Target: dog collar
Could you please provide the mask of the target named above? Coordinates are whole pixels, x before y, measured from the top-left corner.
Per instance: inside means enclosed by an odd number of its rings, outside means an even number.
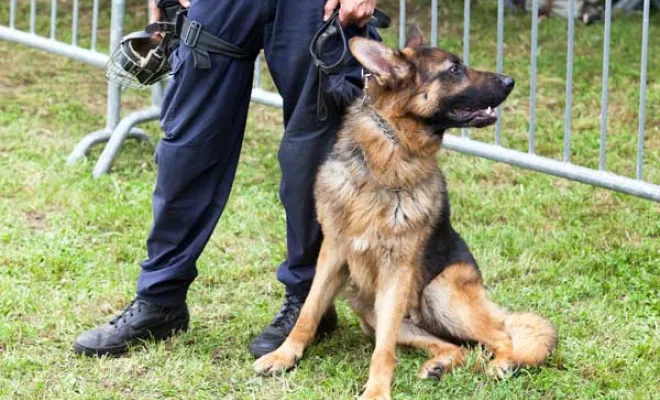
[[[371,112],[372,119],[378,126],[386,137],[396,144],[399,144],[400,141],[397,133],[383,117],[376,112],[372,107],[366,106]]]

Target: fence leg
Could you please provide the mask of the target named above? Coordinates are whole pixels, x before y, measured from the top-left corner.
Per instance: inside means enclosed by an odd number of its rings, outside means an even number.
[[[107,121],[104,129],[92,132],[79,141],[67,159],[67,164],[72,165],[87,155],[93,146],[100,143],[109,142],[101,156],[108,153],[107,148],[111,143],[114,133],[117,129],[120,122],[121,94],[121,86],[112,82],[108,82],[107,97],[107,113],[106,117]],[[123,31],[123,21],[125,13],[125,0],[112,0],[111,21],[110,44],[111,53],[118,47],[122,37]],[[151,143],[153,143],[143,130],[136,128],[131,124],[121,135],[121,143],[127,138],[134,138]],[[113,159],[118,149],[118,148],[111,153]],[[108,161],[111,163],[112,159]]]
[[[160,108],[164,94],[165,82],[161,81],[151,87],[151,107],[130,114],[122,120],[117,125],[114,130],[108,134],[108,142],[95,166],[93,173],[93,177],[98,177],[108,172],[122,145],[126,138],[137,137],[153,144],[150,139],[139,129],[133,128],[136,124],[158,119],[160,115]],[[137,134],[135,132],[142,132]]]
[[[91,132],[78,142],[74,149],[67,158],[67,165],[73,165],[82,159],[88,154],[92,147],[98,144],[106,142],[111,138],[112,131],[107,128],[97,131]],[[137,128],[133,128],[125,135],[129,138],[133,138],[152,143],[151,139],[146,134],[143,130]]]
[[[138,111],[130,114],[122,120],[112,132],[106,145],[93,170],[93,176],[97,178],[108,172],[123,143],[127,137],[131,136],[132,129],[135,130],[134,125],[139,123],[158,119],[160,114],[160,107],[150,107],[150,108]],[[147,138],[150,143],[151,141]]]

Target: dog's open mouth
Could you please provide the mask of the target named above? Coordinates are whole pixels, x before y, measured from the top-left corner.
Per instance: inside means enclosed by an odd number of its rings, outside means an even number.
[[[489,108],[481,109],[456,108],[447,112],[447,117],[448,117],[457,123],[462,127],[472,127],[479,128],[488,126],[496,122],[497,118],[495,110],[491,107],[487,107]]]

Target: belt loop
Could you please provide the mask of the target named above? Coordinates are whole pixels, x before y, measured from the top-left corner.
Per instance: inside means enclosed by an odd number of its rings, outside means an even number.
[[[188,20],[188,27],[184,23],[184,28],[181,34],[181,41],[186,45],[190,47],[194,47],[196,46],[202,31],[202,26],[199,22],[192,20]]]

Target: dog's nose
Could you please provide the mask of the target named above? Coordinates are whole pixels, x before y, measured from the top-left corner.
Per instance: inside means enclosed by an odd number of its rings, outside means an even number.
[[[510,77],[502,74],[500,78],[502,86],[509,92],[513,89],[515,85],[515,81],[514,79]]]

